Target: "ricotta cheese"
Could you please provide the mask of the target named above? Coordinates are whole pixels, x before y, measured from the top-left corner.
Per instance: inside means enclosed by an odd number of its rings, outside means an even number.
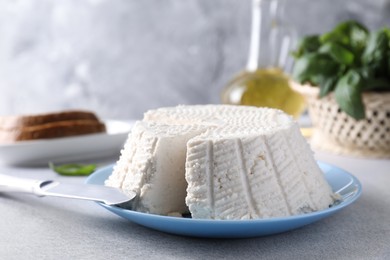
[[[162,108],[146,112],[143,120],[136,123],[126,143],[112,174],[106,182],[106,185],[120,188],[125,191],[134,191],[139,195],[132,203],[131,208],[138,211],[164,215],[190,212],[193,218],[212,219],[251,219],[290,216],[325,209],[337,198],[326,181],[315,161],[311,150],[292,118],[279,110],[253,107],[222,105],[200,105]]]

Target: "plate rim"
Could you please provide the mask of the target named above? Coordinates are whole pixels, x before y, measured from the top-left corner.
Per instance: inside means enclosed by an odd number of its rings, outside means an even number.
[[[343,173],[345,177],[346,175],[353,180],[352,184],[356,185],[356,190],[353,195],[353,196],[338,204],[323,210],[303,214],[284,217],[278,217],[263,219],[230,220],[196,219],[172,216],[167,216],[140,212],[128,209],[125,209],[114,206],[110,206],[103,203],[96,202],[101,206],[111,211],[118,211],[139,216],[158,219],[180,221],[178,222],[209,224],[207,223],[232,225],[237,224],[264,224],[278,222],[278,223],[282,222],[314,218],[332,214],[348,206],[356,201],[361,196],[363,188],[359,180],[355,176],[343,169],[334,165],[318,160],[316,161],[324,174],[325,174],[320,166],[326,166]],[[89,184],[104,185],[91,182],[97,176],[104,174],[115,166],[115,164],[111,164],[101,168],[89,176],[85,181],[86,184]],[[130,219],[126,218],[130,221],[135,222]]]

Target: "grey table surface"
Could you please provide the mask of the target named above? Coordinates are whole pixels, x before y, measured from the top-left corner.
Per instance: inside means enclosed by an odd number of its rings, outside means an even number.
[[[390,160],[370,160],[345,157],[317,152],[316,159],[336,165],[352,173],[363,183],[363,193],[358,201],[332,216],[323,220],[289,232],[270,236],[246,239],[206,239],[176,236],[148,229],[116,216],[93,202],[44,197],[40,198],[21,194],[0,194],[0,259],[390,259]],[[45,179],[55,179],[68,182],[79,183],[84,181],[85,177],[60,177],[47,168],[20,168],[1,166],[0,172],[16,176]],[[110,163],[110,159],[101,164]]]

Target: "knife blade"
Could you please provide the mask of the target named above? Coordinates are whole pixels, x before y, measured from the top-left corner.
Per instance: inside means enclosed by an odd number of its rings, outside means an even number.
[[[38,196],[50,196],[86,200],[90,200],[104,203],[108,205],[116,205],[128,202],[137,196],[135,192],[124,193],[119,189],[102,185],[82,184],[77,184],[61,183],[57,181],[49,180],[39,180],[23,178],[0,174],[0,192],[19,192],[37,195]]]

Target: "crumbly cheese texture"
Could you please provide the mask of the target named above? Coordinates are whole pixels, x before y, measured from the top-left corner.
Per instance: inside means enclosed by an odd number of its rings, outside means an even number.
[[[146,112],[143,120],[136,123],[126,143],[112,174],[106,182],[106,185],[120,188],[125,191],[135,191],[138,195],[131,206],[134,210],[156,214],[167,215],[190,212],[193,218],[210,219],[252,219],[290,216],[324,209],[333,204],[336,197],[315,161],[311,150],[292,118],[279,110],[241,106],[219,105],[199,105],[162,108]]]

